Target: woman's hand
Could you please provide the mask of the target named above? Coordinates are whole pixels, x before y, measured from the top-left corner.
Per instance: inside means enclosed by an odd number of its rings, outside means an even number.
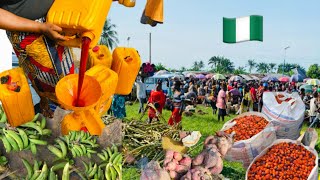
[[[55,25],[47,22],[42,24],[40,30],[41,28],[41,33],[45,35],[51,39],[57,42],[57,43],[65,41],[69,40],[68,39],[68,38],[60,34],[62,32],[62,28],[56,25]]]

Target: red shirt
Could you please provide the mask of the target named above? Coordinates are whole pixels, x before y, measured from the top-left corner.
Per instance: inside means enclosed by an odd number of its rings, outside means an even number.
[[[256,97],[256,92],[255,88],[252,87],[250,90],[250,93],[253,101],[255,102],[257,100]]]

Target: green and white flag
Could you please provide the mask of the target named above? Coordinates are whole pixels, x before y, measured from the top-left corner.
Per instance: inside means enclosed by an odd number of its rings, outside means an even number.
[[[263,17],[258,15],[251,15],[251,16],[236,18],[223,18],[223,42],[228,43],[233,43],[256,40],[257,41],[263,41]]]

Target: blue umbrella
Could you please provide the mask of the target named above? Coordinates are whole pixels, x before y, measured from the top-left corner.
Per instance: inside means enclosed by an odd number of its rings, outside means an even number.
[[[274,82],[278,82],[279,80],[275,77],[271,76],[267,76],[263,78],[262,77],[262,82],[268,82],[269,81]]]
[[[294,74],[296,75],[292,75],[290,79],[291,82],[303,82],[303,76],[299,74]]]

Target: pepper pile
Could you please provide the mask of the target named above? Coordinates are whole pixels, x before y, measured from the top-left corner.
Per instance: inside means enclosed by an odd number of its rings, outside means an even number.
[[[266,127],[269,122],[264,118],[259,116],[253,115],[249,115],[251,116],[245,116],[234,119],[233,121],[236,121],[236,125],[227,130],[224,131],[229,134],[230,134],[234,131],[235,132],[234,139],[235,143],[237,141],[249,139],[260,132]]]
[[[272,146],[265,155],[260,158],[254,162],[249,170],[248,175],[248,180],[269,179],[307,179],[315,165],[315,155],[310,152],[302,146],[290,142],[288,143],[282,143]]]

